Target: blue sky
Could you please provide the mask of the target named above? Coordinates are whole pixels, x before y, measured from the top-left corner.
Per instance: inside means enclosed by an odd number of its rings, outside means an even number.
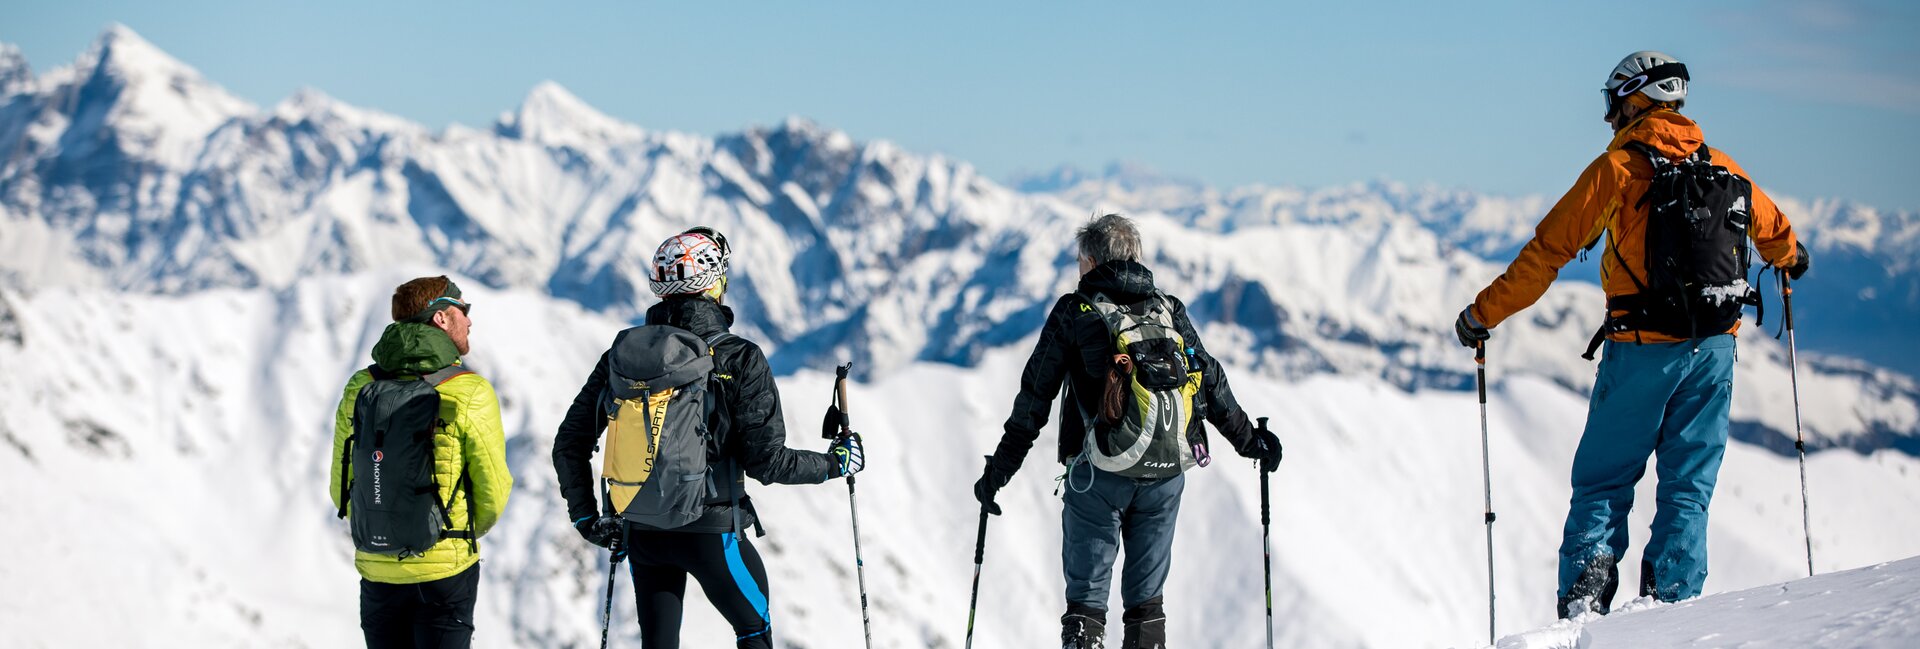
[[[1121,159],[1218,185],[1262,183],[1315,186],[1386,178],[1504,193],[1559,194],[1608,139],[1598,87],[1613,63],[1635,49],[1662,49],[1688,62],[1696,80],[1687,112],[1703,123],[1709,142],[1735,156],[1769,192],[1805,197],[1844,197],[1891,208],[1920,209],[1920,168],[1911,157],[1920,141],[1920,3],[1890,2],[1318,2],[1314,3],[874,2],[829,3],[507,2],[20,2],[0,1],[0,39],[20,45],[37,71],[68,62],[109,22],[124,23],[229,90],[266,106],[304,86],[432,126],[489,124],[540,80],[555,80],[608,114],[651,128],[715,134],[801,115],[865,139],[891,139],[914,151],[947,153],[998,179],[1067,163],[1095,169]]]

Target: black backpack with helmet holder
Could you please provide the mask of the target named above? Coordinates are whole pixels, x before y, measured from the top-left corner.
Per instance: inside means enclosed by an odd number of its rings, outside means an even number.
[[[1655,171],[1647,189],[1635,205],[1646,208],[1644,280],[1623,260],[1614,244],[1608,246],[1637,291],[1607,299],[1608,316],[1592,339],[1582,358],[1593,360],[1595,351],[1610,334],[1628,331],[1650,331],[1681,339],[1695,339],[1724,333],[1739,321],[1743,305],[1761,306],[1759,293],[1745,278],[1750,265],[1749,228],[1751,222],[1752,186],[1749,180],[1712,161],[1710,151],[1704,143],[1684,159],[1675,161],[1642,142],[1627,142],[1623,148],[1646,156]]]

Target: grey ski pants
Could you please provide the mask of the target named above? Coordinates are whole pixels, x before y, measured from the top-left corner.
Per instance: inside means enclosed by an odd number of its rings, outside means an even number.
[[[1063,527],[1063,569],[1065,574],[1067,603],[1106,611],[1114,561],[1123,543],[1126,551],[1121,586],[1123,606],[1133,608],[1161,595],[1171,562],[1171,550],[1179,502],[1184,486],[1184,474],[1162,479],[1145,480],[1121,477],[1082,463],[1070,472],[1064,500]]]

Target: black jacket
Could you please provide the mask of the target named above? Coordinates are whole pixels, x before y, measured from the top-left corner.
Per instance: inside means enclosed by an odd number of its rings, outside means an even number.
[[[715,344],[714,419],[709,428],[718,444],[718,457],[722,467],[737,467],[764,484],[815,484],[829,479],[832,460],[828,454],[787,448],[779,394],[766,359],[759,346],[735,335]],[[598,515],[597,485],[591,459],[607,422],[598,405],[606,384],[607,358],[604,352],[561,422],[553,445],[552,458],[562,494],[567,503],[569,520]],[[703,298],[673,296],[647,310],[645,323],[677,326],[705,338],[727,330],[733,322],[732,310]],[[732,530],[732,509],[723,492],[718,502],[708,504],[702,519],[673,531],[704,533],[724,532]],[[750,502],[745,500],[743,481],[737,468],[720,478],[740,487],[742,500],[741,525],[752,524],[755,518]]]
[[[1005,432],[991,460],[997,470],[1010,475],[1020,467],[1047,420],[1064,381],[1068,386],[1059,435],[1058,460],[1064,463],[1080,453],[1085,439],[1084,424],[1078,410],[1095,411],[1111,359],[1118,352],[1099,312],[1083,307],[1088,302],[1074,293],[1060,297],[1051,311],[1022,374],[1020,390],[1004,427]],[[1200,408],[1206,420],[1219,430],[1243,456],[1257,440],[1251,423],[1231,393],[1224,370],[1204,348],[1180,300],[1167,295],[1176,328],[1194,352],[1193,357],[1203,377]],[[1103,293],[1116,302],[1129,303],[1145,299],[1155,291],[1151,271],[1137,262],[1119,261],[1099,265],[1081,278],[1077,294]]]

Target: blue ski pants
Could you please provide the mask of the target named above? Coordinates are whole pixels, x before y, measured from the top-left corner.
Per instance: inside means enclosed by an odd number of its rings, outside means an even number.
[[[1734,336],[1724,334],[1680,343],[1650,344],[1607,342],[1591,398],[1588,419],[1573,462],[1571,480],[1573,492],[1560,549],[1559,594],[1564,598],[1591,560],[1603,554],[1622,561],[1628,546],[1627,520],[1637,483],[1644,474],[1649,455],[1656,455],[1657,507],[1642,559],[1650,566],[1655,597],[1668,602],[1699,596],[1707,574],[1707,511],[1726,446],[1735,348]]]
[[[1171,550],[1180,500],[1184,485],[1184,474],[1162,479],[1137,479],[1118,476],[1082,463],[1069,471],[1063,513],[1063,569],[1065,574],[1067,603],[1105,611],[1109,595],[1113,565],[1122,544],[1126,548],[1121,587],[1123,605],[1130,609],[1161,595],[1171,563]]]

